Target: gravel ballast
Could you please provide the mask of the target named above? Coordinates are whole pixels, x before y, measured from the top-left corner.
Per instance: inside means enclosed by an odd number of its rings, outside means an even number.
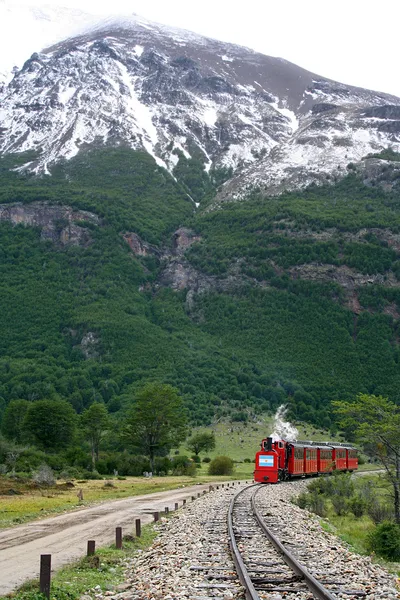
[[[217,598],[244,600],[244,591],[237,577],[229,548],[227,530],[227,510],[233,496],[244,484],[213,491],[189,503],[168,519],[163,518],[156,526],[159,534],[152,546],[135,557],[124,562],[126,582],[112,591],[102,592],[97,589],[90,590],[84,599],[133,600],[171,600],[175,599],[206,600]],[[305,489],[307,482],[300,481],[264,487],[257,496],[257,505],[262,514],[274,522],[275,534],[282,542],[293,541],[289,549],[308,569],[317,579],[341,581],[341,585],[336,587],[345,590],[359,590],[367,600],[394,600],[400,598],[395,586],[395,579],[382,567],[373,563],[370,558],[352,553],[345,544],[332,534],[321,528],[319,518],[292,504],[291,498]],[[257,534],[251,553],[266,559],[269,553],[268,542],[261,543]],[[280,600],[288,596],[283,593],[259,591],[260,597],[270,600]],[[309,593],[297,595],[299,599],[313,597]],[[352,598],[345,594],[335,594],[337,598]]]

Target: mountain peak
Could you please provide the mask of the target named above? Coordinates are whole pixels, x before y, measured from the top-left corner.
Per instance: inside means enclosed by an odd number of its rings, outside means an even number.
[[[207,169],[234,170],[235,178],[224,187],[220,200],[243,196],[254,184],[269,192],[326,180],[327,175],[339,175],[348,163],[386,147],[400,148],[400,98],[342,84],[314,74],[283,59],[266,56],[255,51],[149,21],[137,15],[129,15],[88,22],[86,30],[31,56],[4,90],[0,115],[0,151],[4,153],[36,150],[39,156],[29,167],[43,172],[60,159],[68,159],[90,145],[123,145],[146,151],[153,156],[157,163],[172,172],[181,158],[198,160]]]

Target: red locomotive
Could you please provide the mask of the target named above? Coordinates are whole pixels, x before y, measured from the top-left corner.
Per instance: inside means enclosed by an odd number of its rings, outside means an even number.
[[[256,453],[254,476],[254,481],[262,483],[276,483],[282,480],[288,480],[295,477],[303,477],[323,474],[335,471],[355,471],[358,467],[357,450],[349,445],[332,442],[317,442],[303,441],[289,442],[282,440],[273,441],[271,437],[262,440],[260,451]]]

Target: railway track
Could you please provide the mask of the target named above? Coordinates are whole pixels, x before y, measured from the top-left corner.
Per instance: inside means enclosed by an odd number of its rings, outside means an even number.
[[[329,573],[324,573],[322,580],[317,580],[309,570],[315,571],[319,558],[311,551],[312,559],[310,566],[304,564],[307,560],[307,549],[303,546],[297,547],[295,541],[290,539],[290,532],[282,528],[278,520],[270,515],[265,516],[257,505],[257,496],[266,488],[259,483],[240,490],[231,501],[228,513],[228,526],[229,542],[239,578],[246,591],[246,600],[260,600],[264,597],[271,598],[275,595],[280,598],[282,593],[286,600],[308,600],[314,598],[321,600],[337,600],[342,597],[351,600],[363,598],[367,595],[363,590],[346,589],[346,581],[338,581],[337,575],[330,579]],[[301,562],[296,554],[305,559]],[[291,545],[291,551],[286,547]]]

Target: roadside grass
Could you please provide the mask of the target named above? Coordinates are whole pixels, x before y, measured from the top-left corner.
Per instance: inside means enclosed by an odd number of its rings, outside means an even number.
[[[52,575],[51,600],[78,600],[83,593],[91,591],[99,593],[115,589],[120,584],[124,583],[124,564],[135,556],[138,551],[148,548],[153,542],[157,534],[155,526],[152,524],[142,527],[142,537],[127,540],[123,539],[123,550],[118,550],[113,546],[98,549],[94,557],[86,557],[58,571]],[[35,580],[26,583],[17,591],[6,596],[0,596],[1,599],[26,600],[43,600],[39,592],[39,582]]]

